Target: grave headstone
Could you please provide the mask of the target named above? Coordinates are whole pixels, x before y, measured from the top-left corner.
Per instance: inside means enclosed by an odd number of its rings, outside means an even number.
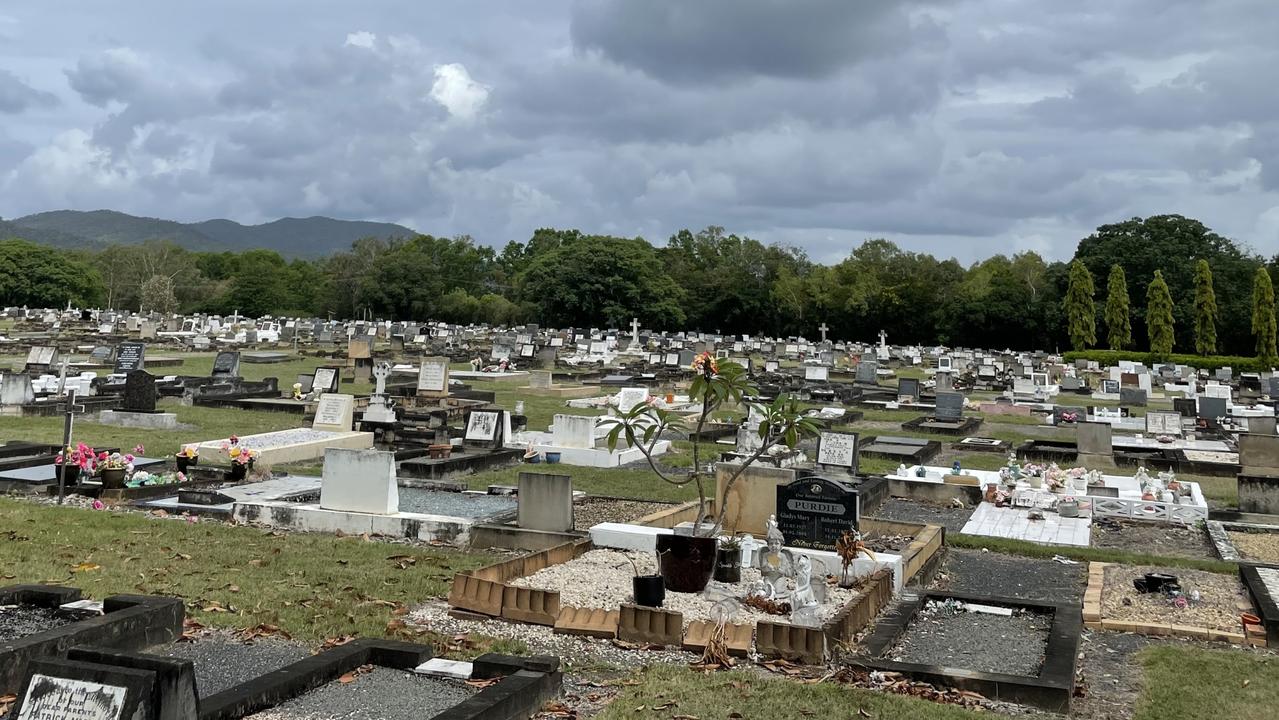
[[[1076,442],[1079,455],[1084,456],[1113,457],[1113,446],[1112,442],[1113,428],[1109,423],[1086,421],[1076,422]]]
[[[352,337],[349,341],[347,351],[347,356],[349,360],[366,360],[372,358],[373,344],[373,338],[366,336]]]
[[[857,365],[855,377],[856,382],[868,384],[877,384],[877,373],[878,367],[877,363],[864,360]]]
[[[304,395],[311,392],[314,385],[315,374],[298,374],[296,377],[296,381],[300,386],[300,392]]]
[[[591,416],[580,416],[564,414],[558,414],[553,417],[552,441],[556,447],[587,449],[595,447],[594,430],[596,424],[596,418]]]
[[[574,509],[571,476],[521,472],[518,476],[518,500],[517,522],[520,528],[548,532],[567,532],[574,529]]]
[[[553,375],[551,371],[531,371],[529,378],[529,387],[532,389],[549,389],[553,387]]]
[[[859,497],[852,485],[822,477],[807,477],[776,487],[776,520],[787,546],[816,549],[833,550],[836,542],[844,531],[857,531],[859,519]]]
[[[443,397],[448,395],[449,358],[445,357],[423,357],[420,362],[416,389],[418,395],[429,397]]]
[[[320,396],[316,406],[315,417],[312,424],[312,429],[317,430],[337,432],[346,432],[352,429],[354,406],[354,395],[337,393],[327,393]]]
[[[1106,379],[1101,381],[1101,391],[1105,394],[1119,394],[1120,390],[1120,384],[1118,380]]]
[[[958,422],[963,419],[964,397],[960,392],[938,392],[936,395],[934,415],[936,420],[946,422]]]
[[[624,414],[630,412],[634,407],[647,401],[648,397],[648,388],[624,388],[620,390],[618,397],[618,411]]]
[[[114,372],[119,373],[127,373],[137,370],[145,370],[145,347],[143,343],[126,342],[120,344],[117,351]]]
[[[1192,418],[1196,416],[1197,407],[1196,400],[1192,398],[1173,398],[1173,408],[1183,417]]]
[[[1228,415],[1228,402],[1227,398],[1213,397],[1204,395],[1197,398],[1197,418],[1200,424],[1206,429],[1215,430],[1220,428],[1219,419]]]
[[[804,378],[806,381],[825,382],[829,380],[829,368],[824,366],[805,366]]]
[[[155,378],[149,373],[144,370],[135,370],[127,374],[124,388],[123,401],[121,409],[126,412],[135,412],[150,413],[156,410],[156,385]]]
[[[30,375],[7,373],[0,379],[0,405],[9,406],[18,406],[34,402],[35,397],[33,385]]]
[[[237,351],[221,351],[215,357],[212,372],[212,377],[239,377],[240,353]]]
[[[324,456],[320,502],[320,507],[329,510],[385,515],[399,513],[398,484],[396,480],[395,457],[393,452],[336,448],[326,448]]]
[[[1119,401],[1121,406],[1129,406],[1144,407],[1147,403],[1147,394],[1145,390],[1139,388],[1121,387],[1119,395],[1120,395]]]
[[[897,394],[899,398],[909,398],[911,402],[918,401],[920,392],[920,384],[918,380],[913,378],[900,378],[898,381],[898,389]]]
[[[819,466],[838,467],[848,471],[851,475],[856,475],[859,463],[858,442],[858,434],[828,431],[819,432],[816,461]]]
[[[311,389],[318,393],[334,393],[339,390],[340,380],[340,367],[322,366],[315,368]]]
[[[1238,436],[1238,442],[1239,462],[1242,475],[1274,478],[1279,476],[1279,436],[1245,433]]]
[[[1146,432],[1155,436],[1166,435],[1176,437],[1181,436],[1183,431],[1181,425],[1182,417],[1179,412],[1153,411],[1147,411],[1145,416],[1146,426]]]
[[[464,435],[464,442],[469,444],[496,449],[501,447],[504,440],[502,436],[502,422],[503,410],[472,410],[467,416],[466,427]]]
[[[1227,366],[1216,369],[1214,375],[1215,379],[1224,382],[1230,382],[1233,376],[1232,368]]]
[[[48,373],[58,362],[58,352],[55,347],[47,346],[35,346],[29,349],[23,372],[32,373]]]
[[[1262,417],[1251,417],[1247,418],[1248,428],[1248,432],[1252,434],[1267,435],[1276,435],[1277,429],[1276,417],[1272,416],[1264,416]]]

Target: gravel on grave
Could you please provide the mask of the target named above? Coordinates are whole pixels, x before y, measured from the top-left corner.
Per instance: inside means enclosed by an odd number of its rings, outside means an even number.
[[[1258,532],[1245,532],[1228,530],[1227,534],[1230,540],[1242,558],[1259,562],[1271,564],[1279,564],[1279,532],[1262,531]]]
[[[561,605],[589,608],[615,609],[624,603],[633,602],[632,578],[636,575],[631,560],[643,575],[656,573],[656,563],[652,554],[611,550],[592,550],[571,561],[545,568],[531,575],[511,581],[512,586],[559,591]],[[714,609],[728,597],[742,597],[749,586],[760,579],[760,572],[753,568],[742,568],[740,584],[728,585],[712,581],[703,593],[666,593],[663,609],[682,612],[685,624],[698,620],[712,620]],[[825,601],[819,606],[816,616],[818,623],[824,623],[856,596],[856,591],[827,584]],[[729,621],[753,625],[761,620],[786,621],[786,616],[773,615],[730,601],[729,606],[737,606]],[[814,583],[825,583],[821,570],[815,567],[813,571]]]
[[[943,562],[931,585],[935,589],[958,593],[974,593],[988,596],[1076,604],[1081,603],[1086,586],[1086,565],[1077,562],[1067,563],[967,549],[947,548]]]
[[[1174,569],[1145,566],[1121,566],[1108,564],[1105,568],[1101,616],[1105,620],[1145,623],[1165,623],[1235,632],[1241,632],[1239,602],[1246,602],[1245,590],[1236,575],[1212,573],[1188,569]],[[1189,594],[1193,589],[1199,592],[1201,599],[1185,608],[1176,608],[1173,600],[1162,593],[1138,593],[1133,584],[1133,580],[1151,572],[1170,574],[1177,577],[1184,593]]]
[[[166,647],[154,648],[149,652],[170,657],[193,660],[199,697],[207,697],[254,678],[311,656],[310,650],[304,645],[279,639],[259,638],[248,644],[228,633],[213,631],[202,634],[193,642],[179,642]]]
[[[1043,663],[1051,622],[1051,614],[1014,609],[1012,617],[957,609],[936,601],[929,601],[911,622],[896,645],[885,657],[895,661],[1023,676],[1037,676]]]
[[[399,507],[400,512],[440,515],[477,519],[517,511],[517,502],[513,497],[493,495],[431,490],[422,488],[402,487],[398,489]]]
[[[1190,526],[1160,522],[1094,517],[1091,527],[1090,547],[1118,549],[1164,556],[1198,559],[1216,558],[1215,550],[1204,528],[1198,524]]]
[[[948,532],[961,532],[975,509],[946,506],[917,501],[895,498],[886,499],[874,512],[869,513],[870,517],[897,521],[944,526]]]
[[[58,614],[56,608],[51,608],[25,604],[0,606],[0,641],[11,641],[71,623],[71,620]]]
[[[268,710],[247,717],[253,720],[413,720],[433,717],[471,697],[477,691],[461,682],[423,676],[401,670],[375,666],[370,672],[355,675],[353,681],[346,683],[334,681]]]
[[[613,522],[627,523],[656,512],[673,507],[673,505],[665,503],[597,497],[587,497],[574,505],[575,530],[586,531],[598,523]]]

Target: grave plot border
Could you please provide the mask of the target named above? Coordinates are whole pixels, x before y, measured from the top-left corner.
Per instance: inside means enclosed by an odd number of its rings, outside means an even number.
[[[937,435],[952,436],[965,436],[980,427],[983,423],[983,419],[972,416],[963,417],[961,423],[953,428],[940,429],[932,427],[923,427],[924,423],[936,420],[934,416],[924,415],[902,423],[901,430]]]
[[[0,645],[0,694],[16,693],[29,661],[42,658],[63,658],[72,646],[89,645],[122,650],[133,650],[174,641],[182,635],[185,607],[179,598],[137,595],[112,595],[103,600],[103,615],[38,632]],[[15,585],[0,588],[0,604],[29,604],[54,608],[82,598],[79,588],[39,585]]]
[[[1220,520],[1207,520],[1206,529],[1218,555],[1224,561],[1237,563],[1243,565],[1266,567],[1279,567],[1279,563],[1271,563],[1246,559],[1240,553],[1229,536],[1227,531],[1279,533],[1279,527],[1257,523],[1235,522]]]
[[[572,560],[595,548],[587,538],[455,575],[447,600],[453,616],[469,619],[501,619],[553,627],[556,633],[585,635],[604,638],[640,637],[646,628],[667,626],[669,613],[659,608],[629,607],[623,620],[622,609],[562,607],[557,591],[512,587],[508,581],[530,575],[541,569]],[[893,601],[894,579],[890,569],[874,571],[860,593],[821,628],[812,628],[762,621],[755,625],[756,649],[761,655],[820,665],[840,646],[848,643]],[[907,527],[916,531],[915,539],[900,553],[904,585],[931,564],[944,544],[944,527],[898,523],[867,517],[864,522],[882,524],[886,530],[901,530]],[[697,513],[696,501],[647,515],[645,524],[655,527],[673,527],[690,511]],[[694,622],[684,631],[683,646],[696,646],[701,628]]]
[[[972,594],[926,591],[902,603],[877,624],[865,644],[866,652],[851,662],[869,669],[900,673],[915,680],[977,692],[991,699],[1018,703],[1056,712],[1068,712],[1074,688],[1075,672],[1082,622],[1079,608],[1072,605]],[[892,648],[927,601],[945,599],[1035,610],[1053,614],[1044,661],[1038,676],[1026,676],[985,672],[919,663],[906,663],[883,659],[883,655]]]
[[[1250,644],[1255,632],[1241,625],[1245,632],[1234,632],[1169,623],[1147,623],[1111,620],[1101,616],[1105,568],[1113,563],[1089,562],[1088,582],[1084,598],[1083,618],[1085,627],[1090,629],[1132,633],[1150,636],[1175,636],[1207,641],[1221,641],[1239,645]],[[1241,614],[1256,612],[1251,607],[1242,604],[1237,608]],[[1265,643],[1263,631],[1261,645]]]
[[[924,465],[942,451],[942,442],[934,440],[926,440],[925,444],[920,446],[918,451],[908,455],[885,453],[866,449],[880,440],[880,436],[869,436],[859,441],[859,452],[862,458],[874,458],[892,460],[900,462],[908,461],[912,464],[919,465]]]
[[[1279,647],[1279,598],[1272,594],[1260,576],[1259,569],[1266,566],[1250,565],[1239,565],[1240,576],[1256,609],[1255,614],[1261,619],[1261,623],[1245,625],[1248,644],[1255,646]]]

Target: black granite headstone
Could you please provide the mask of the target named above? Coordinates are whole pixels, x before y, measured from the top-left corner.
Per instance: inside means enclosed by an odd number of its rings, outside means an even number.
[[[215,358],[213,364],[212,375],[216,377],[239,377],[239,371],[240,353],[237,351],[224,351],[218,353]]]
[[[786,545],[794,547],[833,550],[836,542],[843,532],[857,529],[859,518],[859,498],[855,489],[848,484],[820,477],[807,477],[776,488],[776,519]]]
[[[901,378],[898,382],[898,397],[909,397],[917,400],[919,397],[919,380],[911,378]]]
[[[145,344],[138,342],[126,342],[119,345],[116,356],[115,373],[129,373],[136,370],[143,370],[145,366]]]
[[[1227,415],[1228,411],[1228,404],[1226,398],[1199,396],[1198,401],[1197,417],[1200,425],[1206,429],[1214,430],[1220,427],[1218,419]]]
[[[156,386],[154,377],[144,370],[135,370],[127,374],[125,384],[121,410],[128,412],[154,412],[156,407]]]
[[[1197,408],[1196,400],[1192,398],[1175,398],[1173,401],[1173,409],[1184,417],[1192,418],[1196,416]]]
[[[938,392],[936,396],[936,405],[934,415],[935,419],[943,421],[957,422],[963,418],[964,397],[961,393],[953,392]]]
[[[1144,407],[1147,403],[1147,395],[1145,389],[1135,388],[1121,387],[1120,392],[1120,404],[1124,406],[1133,406]]]

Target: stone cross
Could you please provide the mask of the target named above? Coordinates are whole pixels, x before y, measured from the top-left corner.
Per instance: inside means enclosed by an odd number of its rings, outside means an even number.
[[[58,468],[58,503],[63,504],[65,497],[65,472],[69,459],[66,451],[70,446],[72,434],[74,415],[85,413],[86,407],[81,404],[76,404],[75,390],[71,390],[66,397],[64,431],[62,447],[63,457],[63,462]]]
[[[827,333],[829,329],[824,322],[818,327],[818,329],[821,335],[821,340],[823,343],[826,342],[827,337]]]
[[[391,373],[391,368],[390,364],[386,362],[376,364],[372,371],[373,376],[375,377],[376,383],[374,394],[380,396],[385,395],[385,387],[386,381]]]
[[[637,318],[633,318],[631,322],[632,342],[632,346],[639,346],[639,324]]]
[[[60,396],[66,391],[66,378],[69,364],[69,360],[64,358],[60,368],[59,381],[57,395]]]
[[[886,333],[883,329],[879,332],[880,348],[886,348]]]

